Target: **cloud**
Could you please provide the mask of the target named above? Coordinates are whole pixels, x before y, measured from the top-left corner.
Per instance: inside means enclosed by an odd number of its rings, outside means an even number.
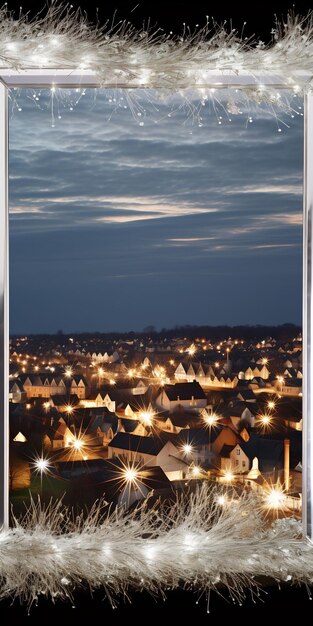
[[[275,125],[264,112],[246,129],[245,116],[233,116],[231,124],[225,120],[221,126],[204,106],[202,127],[187,121],[177,96],[170,105],[177,113],[168,119],[169,107],[150,92],[145,101],[143,93],[133,94],[138,106],[132,118],[128,93],[99,90],[95,101],[93,90],[87,90],[85,99],[75,92],[61,94],[55,104],[62,116],[51,129],[51,109],[44,110],[48,99],[42,94],[39,110],[35,108],[24,91],[19,95],[23,111],[10,118],[10,195],[12,328],[29,332],[33,330],[139,328],[153,322],[157,327],[188,323],[249,323],[271,321],[301,320],[302,157],[303,129],[298,118],[287,131],[279,134]],[[64,98],[80,98],[80,103],[71,114],[64,104]],[[137,125],[143,118],[144,128]]]

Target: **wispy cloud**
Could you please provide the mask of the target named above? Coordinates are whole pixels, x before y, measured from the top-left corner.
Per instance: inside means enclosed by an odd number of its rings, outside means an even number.
[[[109,101],[117,97],[99,89],[96,100],[88,91],[73,113],[65,111],[52,130],[48,112],[35,109],[25,93],[20,93],[22,113],[13,117],[10,128],[11,308],[11,328],[25,332],[64,329],[137,329],[149,324],[168,326],[184,323],[245,323],[299,320],[301,309],[302,163],[302,126],[297,119],[286,132],[277,133],[264,114],[246,129],[244,116],[232,116],[232,123],[221,124],[203,107],[203,127],[187,123],[177,95],[175,102],[176,116],[168,117],[168,110],[163,102],[150,95],[153,102],[150,113],[147,100],[141,102],[147,113],[142,128],[123,106],[129,106],[126,93],[118,104]],[[55,294],[61,306],[50,306]]]

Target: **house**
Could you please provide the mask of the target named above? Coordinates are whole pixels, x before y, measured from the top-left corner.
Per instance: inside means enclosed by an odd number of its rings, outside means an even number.
[[[136,419],[126,418],[120,418],[119,421],[119,431],[131,434],[137,434],[135,435],[145,436],[149,434],[142,422]]]
[[[108,459],[121,458],[128,462],[135,462],[145,467],[160,466],[170,480],[175,480],[183,478],[186,467],[186,463],[181,460],[179,451],[173,442],[160,436],[141,436],[120,432],[118,432],[108,446]]]
[[[154,493],[158,495],[165,491],[169,490],[171,486],[170,481],[161,468],[157,466],[142,468],[134,465],[134,478],[129,480],[124,476],[128,469],[124,462],[117,458],[108,460],[100,459],[94,459],[85,461],[81,460],[55,463],[56,471],[59,476],[64,480],[71,481],[72,484],[78,483],[78,485],[84,487],[93,492],[98,488],[98,496],[104,495],[106,500],[114,505],[122,506],[127,509],[147,497],[149,493]]]
[[[20,377],[27,397],[28,398],[36,397],[49,398],[56,395],[68,395],[75,394],[81,399],[86,397],[87,384],[83,376],[78,375],[72,377],[69,382],[66,377],[59,376],[55,376],[51,374],[28,374]]]
[[[149,385],[141,379],[134,381],[133,379],[127,380],[124,379],[119,382],[117,381],[114,388],[118,393],[120,398],[126,398],[130,396],[139,396],[144,395],[147,391]]]
[[[26,393],[23,387],[23,385],[21,381],[16,379],[17,380],[10,380],[9,383],[9,401],[13,403],[21,403],[25,401],[26,399]]]
[[[162,410],[165,410],[171,413],[180,406],[189,411],[199,411],[207,406],[207,400],[206,395],[198,382],[194,381],[189,383],[178,383],[171,385],[168,384],[164,386],[157,397],[155,402],[157,407]]]
[[[266,388],[267,384],[267,381],[260,377],[255,377],[249,381],[248,387],[253,390],[258,389],[262,389]]]
[[[106,391],[100,390],[90,395],[86,398],[80,401],[81,405],[86,408],[102,407],[106,407],[110,412],[114,413],[116,409],[116,402],[112,395]]]
[[[237,376],[232,376],[228,375],[226,366],[220,370],[218,375],[212,365],[208,365],[203,363],[180,362],[174,373],[175,380],[180,381],[191,382],[196,381],[203,387],[216,388],[220,387],[235,388],[238,382]]]
[[[298,431],[302,431],[303,414],[302,413],[302,402],[300,398],[293,398],[281,397],[275,406],[275,415],[278,421],[283,422],[284,426],[288,429],[292,429]]]
[[[132,418],[140,413],[143,409],[137,402],[134,402],[130,400],[126,400],[124,401],[117,402],[117,404],[116,413],[121,417],[125,416],[126,417]]]
[[[198,427],[203,424],[203,418],[198,415],[196,412],[187,411],[183,410],[177,410],[172,413],[165,412],[160,414],[156,414],[154,418],[154,422],[156,427],[160,428],[161,430],[178,434],[183,429],[187,429],[193,427]]]
[[[244,390],[240,390],[236,395],[236,397],[240,400],[244,402],[248,402],[248,403],[252,402],[256,402],[256,397],[252,390],[250,389],[246,389]]]
[[[226,407],[220,405],[217,412],[226,418],[230,419],[235,429],[239,429],[241,424],[242,423],[246,424],[253,428],[256,416],[259,412],[259,408],[257,403],[251,402],[247,403],[242,401],[238,398],[236,398],[229,401]]]
[[[187,458],[188,462],[192,461],[196,464],[204,465],[210,461],[212,456],[212,445],[218,435],[221,427],[216,427],[215,429],[199,428],[194,428],[184,429],[180,431],[178,439],[180,445],[183,451],[185,445],[190,446],[191,450],[188,453]]]
[[[27,397],[28,398],[38,397],[39,398],[50,398],[51,396],[60,394],[65,396],[67,393],[67,389],[65,381],[62,377],[49,374],[35,375],[30,374],[21,376],[23,387]]]
[[[70,395],[57,395],[51,396],[50,401],[50,406],[57,409],[58,413],[65,413],[68,411],[68,407],[72,407],[74,409],[78,407],[79,403],[79,397],[75,394]]]
[[[249,471],[250,467],[250,460],[249,456],[245,453],[240,443],[236,443],[234,446],[230,445],[224,444],[220,452],[220,467],[222,471],[230,471],[236,474],[241,473],[245,473]]]
[[[192,382],[195,380],[200,383],[200,382],[205,386],[207,378],[214,376],[214,370],[212,366],[201,363],[180,362],[176,369],[174,373],[174,377],[176,381],[183,382]]]
[[[75,394],[77,395],[79,399],[85,399],[86,397],[86,390],[87,386],[86,381],[83,376],[79,375],[75,375],[71,378],[70,385],[70,394]]]
[[[100,444],[105,447],[108,445],[115,435],[119,428],[119,422],[118,418],[115,414],[110,412],[106,409],[105,411],[100,411],[99,413],[91,414],[90,417],[90,421],[87,428],[87,432],[94,436],[94,445]]]
[[[19,443],[23,443],[27,442],[27,439],[20,430],[13,439],[13,442]]]
[[[73,433],[71,431],[68,426],[61,417],[57,422],[54,423],[48,436],[50,440],[52,450],[65,448],[69,446],[71,441],[73,441],[74,437]]]
[[[258,460],[258,465],[262,475],[267,477],[270,480],[276,481],[283,467],[284,453],[284,444],[282,440],[271,439],[260,436],[252,432],[248,442],[242,441],[241,440],[240,445],[243,451],[249,458],[251,465],[255,456]]]
[[[250,365],[244,372],[244,376],[245,380],[251,380],[255,377],[259,377],[265,380],[269,379],[270,373],[270,372],[266,365],[264,365],[261,367],[255,367]]]
[[[232,448],[241,441],[241,438],[238,432],[237,432],[231,427],[227,426],[223,426],[223,427],[219,429],[215,437],[212,442],[212,450],[216,456],[220,456],[221,451],[225,445]]]
[[[277,376],[277,378],[273,380],[272,384],[278,394],[281,394],[296,397],[301,397],[302,393],[302,379],[297,377],[293,378],[286,376],[286,379],[282,376]]]

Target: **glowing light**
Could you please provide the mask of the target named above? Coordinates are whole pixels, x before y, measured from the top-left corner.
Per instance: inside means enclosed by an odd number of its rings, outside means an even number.
[[[220,417],[214,413],[212,413],[204,418],[204,420],[205,424],[209,426],[210,428],[214,427],[217,423],[219,421]]]
[[[226,470],[224,476],[225,481],[228,482],[232,482],[234,479],[234,475],[230,470]]]
[[[218,368],[220,364],[218,363],[220,362],[215,362],[215,367]]]
[[[283,490],[279,484],[277,484],[269,490],[266,496],[265,501],[265,505],[268,510],[282,510],[286,508],[286,496]]]
[[[268,359],[267,358],[263,358],[262,361],[262,365],[266,365],[268,363]]]
[[[133,378],[135,374],[135,370],[133,369],[129,369],[127,373],[127,374],[129,378]]]
[[[277,379],[280,384],[283,384],[284,382],[284,377],[282,376],[277,376]]]
[[[123,470],[123,472],[124,478],[127,483],[134,483],[138,477],[138,471],[133,467],[128,467]]]
[[[64,408],[65,412],[69,415],[72,414],[74,410],[73,406],[69,405],[65,406],[65,410]]]
[[[148,426],[151,426],[153,422],[154,413],[151,411],[141,411],[139,415],[143,423]]]
[[[199,476],[201,474],[201,470],[199,466],[193,466],[192,471],[192,475],[195,477]]]
[[[26,408],[28,411],[31,407],[31,404],[26,404]]]
[[[43,405],[46,411],[49,410],[50,406],[50,401],[49,403],[48,401],[43,404]]]
[[[75,438],[72,443],[72,447],[77,451],[80,451],[83,447],[84,444],[82,440],[83,439]]]
[[[111,386],[112,384],[112,386],[116,385],[116,381],[114,379],[110,379],[110,381],[109,382]]]
[[[261,415],[259,419],[260,423],[264,426],[267,426],[271,424],[271,416],[267,415]]]
[[[73,369],[71,367],[67,367],[65,370],[65,377],[70,378],[73,376]]]
[[[182,446],[183,450],[183,452],[187,455],[191,454],[193,450],[193,448],[191,444],[190,444],[187,443]]]
[[[216,502],[217,500],[217,504],[219,504],[221,506],[225,506],[226,502],[226,497],[224,495],[220,495],[219,497],[218,495]]]
[[[271,410],[275,409],[275,405],[276,406],[274,401],[270,400],[271,401],[268,401],[267,405],[270,410]]]
[[[186,352],[190,355],[188,356],[193,356],[196,352],[196,346],[193,344],[191,344],[186,350]]]
[[[33,461],[32,465],[36,473],[40,473],[41,475],[46,473],[50,470],[51,466],[51,464],[48,458],[42,456],[37,458]]]
[[[99,369],[98,367],[98,373],[99,377],[105,376],[104,375],[104,370],[101,366]]]

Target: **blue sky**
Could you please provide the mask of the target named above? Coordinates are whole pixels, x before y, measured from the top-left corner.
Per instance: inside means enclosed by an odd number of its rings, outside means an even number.
[[[169,102],[152,92],[119,93],[87,90],[85,97],[76,92],[42,93],[26,91],[18,95],[18,108],[14,104],[10,122],[10,202],[11,332],[100,331],[139,330],[151,323],[158,328],[186,324],[266,324],[301,321],[302,241],[302,178],[303,118],[295,115],[290,127],[278,132],[277,122],[262,110],[248,122],[250,111],[227,115],[202,106],[201,120],[189,118],[180,96],[173,96]],[[190,104],[198,107],[199,96],[189,95]]]

